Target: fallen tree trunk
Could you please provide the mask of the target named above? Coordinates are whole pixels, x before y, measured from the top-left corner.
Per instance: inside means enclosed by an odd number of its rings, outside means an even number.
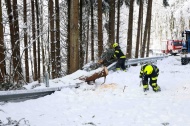
[[[84,81],[88,83],[89,85],[91,80],[92,81],[95,82],[95,80],[99,78],[104,77],[104,82],[102,83],[105,83],[106,77],[108,75],[108,71],[107,67],[103,67],[103,69],[100,69],[100,72],[98,68],[98,71],[95,71],[95,73],[91,74],[88,76],[83,76],[79,78],[79,79]]]

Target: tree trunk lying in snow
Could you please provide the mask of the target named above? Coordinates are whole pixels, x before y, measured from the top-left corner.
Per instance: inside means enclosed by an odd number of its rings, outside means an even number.
[[[95,80],[101,77],[104,77],[104,83],[106,78],[106,77],[108,74],[108,72],[107,67],[103,67],[103,69],[97,69],[94,73],[89,75],[90,76],[85,76],[78,78],[81,80],[83,80],[89,84],[91,80],[92,81],[95,82]]]

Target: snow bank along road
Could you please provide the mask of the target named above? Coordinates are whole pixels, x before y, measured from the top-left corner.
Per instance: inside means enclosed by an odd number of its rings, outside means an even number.
[[[51,125],[60,126],[86,126],[90,125],[99,126],[167,126],[190,126],[190,108],[189,110],[190,102],[190,78],[189,76],[190,64],[185,65],[181,65],[180,61],[176,60],[176,58],[172,56],[157,62],[157,65],[160,70],[160,74],[158,78],[158,83],[163,90],[160,92],[156,93],[151,90],[146,93],[143,92],[142,87],[138,86],[140,81],[139,76],[140,66],[130,67],[127,72],[110,72],[106,79],[106,83],[104,85],[100,85],[103,81],[104,78],[101,78],[96,81],[96,85],[92,85],[82,84],[80,88],[76,89],[65,88],[50,95],[40,98],[17,103],[6,103],[0,105],[0,119],[5,125],[7,121],[6,117],[11,117],[11,119],[18,120],[24,118],[32,126],[53,126]],[[61,84],[65,81],[72,83],[75,80],[65,80],[64,77],[50,82],[53,84]]]

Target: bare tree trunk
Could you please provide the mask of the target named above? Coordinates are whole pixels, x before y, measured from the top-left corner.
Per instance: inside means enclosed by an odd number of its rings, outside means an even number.
[[[102,0],[98,0],[98,57],[100,57],[103,51],[103,39],[102,24]]]
[[[119,45],[119,33],[120,19],[120,0],[118,0],[118,9],[117,13],[118,11],[117,16],[117,37],[116,41]]]
[[[151,22],[152,8],[152,0],[150,0],[150,6],[149,7],[150,11],[149,9],[150,12],[148,26],[148,37],[147,48],[146,57],[150,56],[149,55],[149,47],[150,43],[151,29]]]
[[[2,11],[1,0],[0,1],[0,84],[4,82],[4,80],[6,72],[5,56],[5,51],[4,53],[5,49],[4,40],[3,25],[2,20],[3,22],[2,17]]]
[[[110,7],[109,14],[109,43],[108,44],[111,49],[112,47],[112,45],[115,41],[115,0],[110,0],[109,3]]]
[[[27,32],[27,29],[25,29],[26,31],[24,33],[24,39],[25,53],[25,74],[26,82],[30,83],[29,82],[29,70],[28,55],[28,41],[27,34],[28,36]],[[26,0],[23,0],[24,8],[23,12],[24,14],[24,24],[26,28],[27,26],[27,5]]]
[[[61,60],[60,51],[60,18],[59,9],[60,11],[59,6],[59,0],[55,0],[55,4],[56,18],[56,71],[57,77],[61,77],[61,61],[60,58]]]
[[[19,30],[19,26],[18,15],[17,0],[13,0],[12,3],[13,1],[13,10],[14,26],[14,44],[13,49],[14,47],[13,51],[14,49],[13,54],[13,60],[15,60],[14,63],[16,63],[12,65],[14,65],[14,74],[15,72],[14,80],[17,81],[18,84],[19,80],[21,80],[22,75],[23,76],[22,72],[21,63],[20,48],[20,43]]]
[[[9,0],[5,0],[7,10],[7,14],[9,19],[10,35],[10,37],[12,48],[11,47],[13,53],[14,39],[14,32],[13,17],[12,12],[11,1]],[[13,62],[14,65],[13,55],[12,58],[12,60],[10,63],[10,76],[12,72],[11,73],[12,68],[11,70],[12,66],[11,68],[12,64],[11,66],[12,63],[11,62]],[[11,78],[9,78],[9,81],[11,81]],[[13,80],[14,82],[14,79]]]
[[[89,40],[89,22],[90,24],[89,19],[89,17],[90,13],[89,15],[90,11],[88,9],[88,14],[87,18],[88,16],[87,29],[87,35],[86,48],[86,62],[85,63],[89,62],[88,61],[88,50],[89,42],[88,44]]]
[[[50,40],[50,31],[51,33],[50,28],[50,20],[51,20],[49,16],[48,21],[48,33],[47,40],[48,42],[47,47],[48,61],[48,68],[47,69],[49,70],[47,70],[50,78],[51,76],[51,72],[50,68],[52,64],[51,61],[51,56],[50,43],[51,45]],[[48,15],[50,15],[50,10],[48,7]],[[48,6],[49,6],[49,5],[48,4]]]
[[[33,59],[32,55],[33,51],[32,53],[32,48],[30,48],[32,47],[28,48],[29,62],[29,67],[31,71],[30,70],[32,77],[33,80],[34,71],[33,67],[34,68],[33,60],[32,57]],[[28,45],[32,45],[32,34],[28,34],[29,36]],[[31,29],[33,28],[29,27],[28,26],[28,31],[31,32],[33,31]],[[31,81],[33,81],[32,79]]]
[[[141,12],[141,18],[142,16],[141,21],[140,35],[140,58],[141,56],[142,51],[142,47],[143,33],[143,8]],[[143,4],[142,7],[144,4],[144,0],[143,0]]]
[[[83,11],[82,5],[83,7],[83,1],[81,0],[80,3],[80,57],[79,55],[80,60],[79,58],[80,64],[79,63],[80,70],[83,66],[84,62],[84,55],[83,44],[84,44],[82,39],[83,33],[83,20],[82,17],[83,13],[82,9]]]
[[[67,31],[68,29],[67,38],[67,74],[69,74],[70,66],[71,62],[70,64],[70,13],[71,9],[69,8],[71,8],[71,4],[70,0],[67,0],[68,4],[68,18]]]
[[[128,58],[132,58],[132,40],[133,26],[133,12],[134,6],[133,8],[134,0],[130,0],[130,5],[129,16],[128,31],[128,35],[127,39],[128,37],[127,42],[127,52],[126,53],[128,54]]]
[[[70,14],[70,66],[69,73],[72,73],[78,70],[79,68],[79,45],[78,41],[79,37],[78,34],[79,36],[78,25],[78,14],[79,4],[79,0],[71,0],[71,4],[70,9],[71,9]]]
[[[41,68],[40,61],[41,57],[40,52],[41,48],[40,50],[40,34],[39,21],[40,12],[39,11],[39,5],[38,7],[39,3],[38,0],[35,0],[36,10],[36,17],[37,21],[36,19],[37,25],[37,44],[38,48],[37,46],[38,50],[38,67],[37,65],[38,71],[38,82],[40,83],[41,82],[40,78],[41,78],[40,70]]]
[[[36,48],[36,34],[35,21],[35,17],[34,4],[34,0],[31,0],[31,6],[32,10],[31,8],[32,14],[32,37],[33,41],[32,39],[33,47],[33,58],[34,64],[33,62],[34,66],[34,73],[33,78],[35,82],[37,79],[37,63]]]
[[[91,60],[94,61],[94,22],[93,15],[94,17],[93,6],[93,1],[91,0]]]
[[[146,57],[150,56],[149,55],[149,51],[150,41],[150,30],[151,30],[149,26],[148,31],[148,35],[147,42],[147,46],[146,51],[147,49],[146,53]]]
[[[42,62],[43,66],[42,64],[43,68],[43,74],[44,76],[46,71],[47,73],[46,69],[45,65],[46,67],[45,62],[45,52],[44,47],[45,49],[44,44],[44,37],[42,33],[41,38],[41,42],[42,56]],[[40,25],[41,27],[40,32],[43,33],[43,15],[42,17],[43,13],[43,0],[40,0]]]
[[[152,4],[152,0],[148,0],[147,13],[146,22],[144,31],[144,35],[143,39],[142,48],[141,57],[144,57],[145,51],[145,49],[147,37],[148,32],[149,22],[151,20],[151,16],[150,13],[151,15]]]
[[[13,47],[11,49],[13,53],[14,38],[14,33],[13,18],[12,12],[11,1],[9,0],[5,0],[7,11],[7,13],[9,21],[10,36],[11,46]],[[14,64],[13,61],[14,63],[13,59],[13,55],[12,58],[10,62],[10,75],[12,74],[12,64]],[[10,77],[9,80],[9,81],[14,80]]]
[[[106,77],[108,74],[108,69],[105,67],[102,68],[104,69],[98,69],[94,71],[91,71],[91,74],[86,76],[81,76],[79,79],[84,81],[88,83],[89,85],[90,81],[96,82],[95,81],[95,80],[101,77],[104,77],[104,83],[106,78]]]
[[[136,58],[138,58],[139,52],[140,36],[140,33],[142,25],[142,16],[141,12],[143,11],[143,2],[144,1],[140,0],[139,8],[139,12],[138,23],[137,35],[136,44],[135,57]]]
[[[49,10],[50,14],[49,12],[50,24],[50,29],[51,43],[51,62],[52,66],[51,64],[52,68],[51,71],[52,75],[52,79],[54,79],[56,76],[56,69],[55,64],[56,66],[55,61],[55,43],[54,28],[54,17],[53,4],[54,6],[53,0],[49,0]]]

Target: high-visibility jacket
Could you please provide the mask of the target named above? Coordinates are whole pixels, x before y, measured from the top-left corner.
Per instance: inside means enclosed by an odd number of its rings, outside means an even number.
[[[141,77],[144,75],[150,76],[154,75],[152,76],[158,76],[159,74],[159,68],[158,67],[154,65],[147,64],[141,67],[140,76]]]
[[[126,58],[126,57],[123,53],[119,47],[117,48],[118,47],[115,48],[114,57],[118,57],[116,58],[118,59],[122,58],[121,59]]]

